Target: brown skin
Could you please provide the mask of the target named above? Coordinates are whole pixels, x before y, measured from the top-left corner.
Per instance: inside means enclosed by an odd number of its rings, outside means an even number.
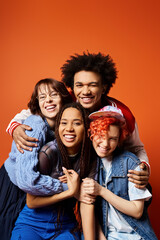
[[[143,171],[129,170],[129,174],[127,175],[129,178],[128,180],[136,184],[135,185],[135,186],[140,189],[141,189],[145,188],[148,183],[149,179],[149,168],[143,163],[141,163],[140,166],[141,169],[143,169]]]

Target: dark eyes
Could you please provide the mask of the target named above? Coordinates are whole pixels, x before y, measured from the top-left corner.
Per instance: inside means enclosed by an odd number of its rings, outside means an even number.
[[[76,87],[82,87],[84,85],[80,84],[76,84]]]
[[[78,126],[81,125],[81,122],[74,122],[74,125]]]
[[[68,122],[62,122],[59,124],[64,125],[68,124],[66,123]]]
[[[88,87],[97,87],[99,85],[95,84],[92,84],[88,85]],[[85,85],[81,84],[75,84],[76,87],[83,87]]]
[[[37,98],[39,98],[39,100],[45,100],[46,96],[45,95],[41,95]]]
[[[109,140],[113,141],[117,141],[119,139],[117,138],[110,138]]]
[[[78,126],[82,125],[81,124],[81,122],[73,122],[73,125]],[[60,124],[64,126],[67,125],[67,122],[62,121]]]

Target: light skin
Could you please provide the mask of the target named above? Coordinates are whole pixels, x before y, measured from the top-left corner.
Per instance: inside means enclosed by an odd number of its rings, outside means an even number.
[[[108,132],[103,136],[99,136],[97,135],[93,138],[92,143],[95,150],[98,156],[102,158],[111,156],[114,150],[117,148],[119,140],[119,128],[117,126],[111,125],[110,126]]]
[[[103,85],[101,79],[100,75],[91,71],[80,71],[75,74],[74,79],[74,85],[73,89],[75,96],[82,106],[91,112],[93,112],[97,110],[101,107],[101,97],[104,92],[105,92],[107,85]],[[23,152],[22,148],[32,151],[32,147],[36,146],[36,144],[34,143],[28,142],[28,140],[34,142],[35,140],[34,138],[30,138],[25,134],[25,130],[31,130],[29,126],[20,125],[15,129],[13,133],[13,137],[16,143],[17,143],[17,147],[19,151]],[[135,183],[136,187],[139,188],[143,189],[147,184],[149,179],[149,173],[148,169],[143,162],[140,166],[143,171],[139,172],[134,170],[129,170],[129,180]],[[31,147],[27,147],[27,145],[29,146]]]
[[[62,142],[66,148],[69,155],[71,155],[75,154],[80,150],[84,135],[84,124],[82,116],[78,109],[74,108],[71,107],[64,110],[62,114],[61,120],[59,126],[59,135]],[[80,188],[80,179],[78,174],[73,170],[68,170],[64,167],[63,170],[64,176],[59,178],[63,179],[64,178],[67,183],[68,187],[68,190],[52,196],[48,196],[44,197],[40,196],[35,196],[28,194],[27,195],[26,203],[29,208],[38,208],[48,206],[69,198],[73,197],[77,198],[79,194]],[[92,209],[93,209],[93,205],[89,205],[86,207],[84,203],[80,204],[82,222],[82,226],[87,223],[86,222],[86,214],[88,214],[88,216],[87,220],[89,220],[90,226],[89,225],[90,229],[94,224],[94,213],[92,210],[93,214],[92,215],[90,214]],[[86,230],[84,235],[86,240],[95,239],[95,232],[93,231],[88,235]]]
[[[65,109],[62,115],[59,127],[59,135],[63,144],[65,145],[67,149],[68,155],[75,155],[79,150],[81,146],[81,143],[83,139],[84,131],[84,126],[82,117],[80,112],[75,108],[68,108],[66,109]],[[94,202],[95,200],[95,196],[92,197],[85,193],[83,189],[83,183],[80,187],[81,191],[77,194],[76,198],[80,201],[82,201],[85,203],[90,204]],[[59,180],[64,183],[67,183],[67,180],[66,175],[62,175],[64,176],[59,177]]]
[[[100,196],[103,198],[118,210],[123,213],[138,219],[142,216],[144,205],[144,200],[140,200],[130,201],[124,199],[116,195],[109,190],[99,184],[94,180],[89,178],[85,178],[84,180],[83,178],[83,183],[84,191],[88,194],[94,195],[96,196]],[[92,141],[93,145],[94,148],[98,156],[104,159],[105,158],[112,160],[111,156],[118,145],[119,139],[119,127],[110,125],[108,131],[103,138],[96,135],[94,136]],[[105,239],[101,229],[99,228],[98,232],[100,240]],[[92,234],[93,225],[89,228],[91,229],[86,229],[86,231],[91,232],[91,236]],[[90,209],[91,213],[92,216],[93,214],[93,210]]]
[[[84,132],[84,125],[82,116],[79,110],[75,108],[70,107],[70,108],[65,109],[62,114],[59,127],[59,135],[62,142],[66,148],[69,156],[77,153],[80,149],[83,140]],[[76,197],[79,192],[80,184],[80,179],[78,174],[73,170],[68,170],[64,168],[63,169],[64,174],[69,189],[61,193],[51,196],[43,197],[35,196],[28,194],[27,195],[27,204],[29,208],[35,208],[47,206],[72,197]]]
[[[68,108],[63,111],[63,112],[59,127],[59,135],[63,144],[66,146],[68,154],[71,155],[73,155],[77,153],[80,148],[84,133],[84,126],[83,119],[80,112],[75,108]]]
[[[55,118],[60,109],[62,105],[62,101],[60,95],[50,86],[43,84],[41,84],[38,89],[38,95],[37,97],[39,102],[39,106],[41,111],[43,115],[46,119],[50,127],[54,130],[55,122]],[[27,150],[32,151],[33,144],[34,144],[35,148],[37,145],[35,144],[30,142],[31,141],[37,141],[39,140],[31,137],[28,137],[25,133],[25,130],[31,130],[31,128],[29,126],[25,125],[21,125],[14,130],[14,135],[13,137],[16,143],[17,149],[22,153],[23,153],[23,149]],[[19,133],[19,130],[22,130],[21,132],[22,134]],[[28,144],[29,147],[26,146],[27,142]],[[26,135],[27,136],[27,140],[26,137]]]
[[[42,114],[46,119],[48,123],[52,130],[55,126],[55,120],[56,116],[58,113],[62,105],[61,97],[60,97],[59,93],[58,93],[50,86],[44,85],[46,84],[41,84],[38,90],[38,95],[37,97],[39,102],[39,106]]]
[[[80,181],[79,176],[74,170],[68,170],[65,168],[63,168],[63,172],[65,175],[67,179],[68,190],[65,191],[55,195],[49,196],[44,197],[27,194],[26,202],[28,207],[31,208],[38,208],[48,206],[64,200],[75,196],[79,190]]]

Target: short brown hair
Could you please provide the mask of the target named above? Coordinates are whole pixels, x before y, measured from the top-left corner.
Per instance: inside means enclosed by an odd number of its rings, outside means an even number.
[[[57,92],[59,93],[62,101],[62,105],[66,104],[64,103],[69,103],[73,101],[71,96],[70,94],[63,83],[54,79],[50,78],[45,78],[47,79],[43,79],[39,81],[38,81],[34,88],[33,92],[31,96],[31,98],[28,104],[28,108],[30,109],[32,114],[37,114],[41,116],[42,116],[37,97],[38,95],[38,90],[41,84],[44,84],[51,87]]]

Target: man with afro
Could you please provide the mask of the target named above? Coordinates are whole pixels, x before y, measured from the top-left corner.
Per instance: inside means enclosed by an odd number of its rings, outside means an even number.
[[[138,172],[130,169],[129,176],[129,180],[135,183],[138,188],[144,188],[148,182],[149,176],[149,171],[148,158],[144,148],[144,146],[139,137],[138,129],[137,124],[133,115],[129,108],[121,102],[113,98],[108,96],[109,91],[115,82],[117,77],[117,70],[113,61],[110,55],[105,55],[99,52],[98,54],[86,52],[82,54],[76,54],[69,57],[71,58],[67,60],[61,68],[62,74],[62,80],[69,89],[71,93],[78,102],[90,113],[98,110],[104,106],[109,105],[114,106],[121,109],[126,120],[128,128],[130,135],[124,144],[124,148],[136,154],[143,164],[141,164],[142,171]],[[35,144],[27,141],[29,140],[33,142],[36,139],[29,139],[25,133],[26,127],[22,124],[21,124],[26,117],[23,112],[15,116],[15,117],[10,123],[7,129],[13,136],[14,140],[19,143],[19,148],[23,148],[27,150]],[[12,134],[11,128],[13,129],[13,123],[14,125],[14,130]],[[31,113],[27,112],[27,116]]]

